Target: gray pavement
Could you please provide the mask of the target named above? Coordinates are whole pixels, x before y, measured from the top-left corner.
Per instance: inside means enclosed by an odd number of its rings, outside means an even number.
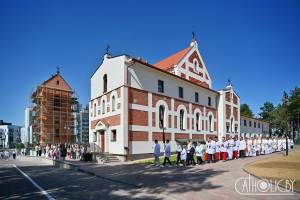
[[[279,199],[300,199],[300,193],[295,193],[290,196],[276,195],[278,196],[249,196],[241,195],[235,191],[235,182],[238,178],[249,176],[241,169],[245,164],[274,155],[262,156],[204,165],[187,167],[172,166],[168,167],[157,167],[139,164],[107,165],[87,164],[81,163],[77,165],[78,170],[72,170],[54,167],[49,160],[38,158],[22,158],[18,161],[0,161],[0,166],[4,164],[14,163],[52,196],[56,199],[190,199],[188,200],[198,199],[270,199],[274,200]],[[0,199],[20,199],[15,197],[14,190],[9,189],[5,190],[1,189],[3,184],[13,185],[15,184],[29,189],[24,189],[24,194],[39,194],[38,190],[34,190],[30,182],[23,179],[21,175],[14,168],[6,166],[0,169],[5,168],[6,172],[0,174],[0,190]],[[8,176],[8,182],[3,181],[5,176]],[[30,197],[23,196],[22,199],[30,199]],[[17,195],[23,193],[16,191]],[[238,184],[238,189],[242,186]],[[18,177],[17,181],[14,177]],[[12,180],[9,179],[12,175]]]

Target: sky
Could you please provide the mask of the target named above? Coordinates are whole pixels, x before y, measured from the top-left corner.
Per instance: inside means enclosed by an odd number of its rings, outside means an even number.
[[[280,101],[283,91],[289,91],[300,84],[300,1],[294,0],[238,0],[174,1],[137,1],[133,0],[121,1],[35,0],[18,1],[12,0],[0,0],[0,119],[19,125],[24,125],[25,106],[30,106],[30,95],[38,85],[49,78],[56,70],[56,66],[60,67],[62,75],[71,86],[83,105],[88,103],[90,95],[90,77],[101,63],[106,47],[109,43],[112,55],[117,55],[125,53],[135,57],[139,56],[150,63],[154,63],[188,46],[192,37],[192,32],[195,32],[200,51],[213,82],[213,89],[218,90],[225,87],[229,78],[240,97],[242,103],[247,103],[255,114],[259,113],[259,109],[265,101],[270,101],[277,105]]]

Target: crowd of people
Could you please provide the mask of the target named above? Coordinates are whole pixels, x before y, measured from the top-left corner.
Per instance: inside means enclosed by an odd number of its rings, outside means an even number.
[[[177,157],[176,164],[179,165],[191,165],[216,162],[220,160],[224,161],[241,158],[257,156],[286,150],[286,138],[274,137],[271,138],[267,137],[255,137],[247,138],[240,137],[239,139],[236,135],[235,137],[230,136],[227,140],[224,136],[220,141],[217,136],[213,138],[210,136],[206,142],[199,142],[195,143],[191,141],[188,141],[187,145],[181,145],[178,141],[176,148]],[[172,165],[170,160],[171,154],[171,146],[168,139],[165,144],[164,153],[164,160],[163,165],[165,166],[168,161],[168,165]],[[159,167],[160,163],[159,158],[161,150],[160,149],[160,145],[157,140],[155,140],[154,151],[154,165]],[[292,139],[288,139],[287,145],[289,149],[293,149],[294,143]]]
[[[15,150],[11,151],[5,150],[4,151],[0,151],[0,159],[3,160],[8,160],[12,157],[14,159],[16,159],[16,151]]]
[[[49,144],[44,147],[37,145],[35,146],[35,150],[36,156],[42,156],[47,158],[56,159],[80,160],[85,161],[92,161],[92,156],[89,145],[69,144],[53,144],[49,145]]]

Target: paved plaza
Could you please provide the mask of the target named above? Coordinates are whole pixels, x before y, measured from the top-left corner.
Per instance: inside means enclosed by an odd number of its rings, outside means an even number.
[[[52,161],[43,158],[29,157],[20,157],[15,161],[0,161],[0,199],[96,199],[187,199],[191,200],[196,199],[253,199],[254,196],[247,196],[238,194],[235,190],[235,182],[238,178],[249,176],[242,169],[244,165],[273,155],[262,156],[204,165],[198,166],[182,167],[178,166],[160,167],[155,167],[150,165],[138,164],[130,164],[98,165],[89,163],[85,164],[77,162],[72,163],[74,169],[66,169],[53,166]],[[18,169],[27,175],[42,189],[48,194],[46,195],[41,193]],[[255,196],[256,199],[283,199],[283,196]],[[284,196],[284,199],[300,199],[300,193],[295,193],[292,195]]]

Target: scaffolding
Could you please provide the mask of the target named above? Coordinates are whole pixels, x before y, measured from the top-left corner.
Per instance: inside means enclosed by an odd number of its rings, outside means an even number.
[[[39,85],[37,90],[32,93],[31,99],[32,99],[34,115],[33,120],[33,131],[35,135],[36,142],[43,146],[47,144],[68,143],[74,143],[75,139],[73,124],[72,106],[77,102],[77,98],[73,97],[73,92],[71,91],[56,88],[48,87],[45,85]]]

